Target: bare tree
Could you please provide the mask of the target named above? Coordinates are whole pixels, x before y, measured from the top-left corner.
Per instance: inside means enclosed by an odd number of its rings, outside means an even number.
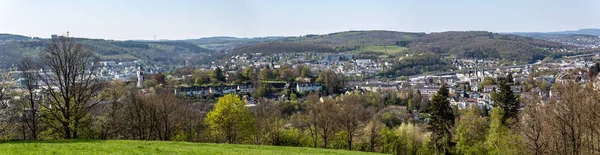
[[[375,152],[376,150],[377,144],[378,146],[381,140],[381,136],[380,133],[384,125],[381,121],[376,118],[378,117],[372,117],[369,121],[368,123],[363,130],[365,139],[368,141],[369,147],[369,151],[371,152]]]
[[[11,82],[11,76],[9,72],[0,72],[0,140],[11,139],[17,135],[16,129],[17,130],[19,126],[15,123],[17,111],[14,105],[11,105],[10,98],[13,94],[8,90],[12,87],[14,87],[14,83]]]
[[[125,105],[123,101],[126,97],[127,93],[127,88],[125,82],[115,81],[114,82],[108,83],[106,85],[98,96],[98,100],[105,104],[100,104],[97,107],[97,114],[93,115],[93,120],[92,127],[96,129],[96,133],[100,139],[116,138],[117,134],[120,129],[120,126],[118,126],[120,120],[119,115]]]
[[[336,103],[333,99],[326,99],[322,102],[309,104],[307,109],[310,113],[314,113],[315,119],[314,124],[317,132],[321,137],[323,141],[323,148],[328,148],[328,145],[335,136],[335,134],[338,130],[336,117],[338,114],[339,108]]]
[[[38,115],[39,111],[39,107],[38,103],[39,103],[38,97],[35,91],[35,89],[39,86],[38,79],[39,81],[38,65],[34,63],[31,57],[23,57],[23,58],[19,67],[19,71],[21,72],[25,90],[26,88],[25,94],[23,94],[27,97],[24,97],[25,101],[23,107],[23,120],[25,124],[29,130],[30,136],[31,139],[36,140],[39,133],[38,129],[39,125],[39,117]]]
[[[314,112],[315,111],[311,110],[315,108],[307,108],[307,109],[301,113],[296,114],[294,118],[293,119],[293,123],[298,127],[305,130],[308,130],[310,135],[313,142],[313,146],[314,148],[318,147],[319,133],[317,130],[317,126],[316,124],[318,120],[318,113]],[[316,93],[310,93],[305,101],[306,102],[304,103],[309,105],[306,107],[314,107],[314,104],[318,104],[319,102],[319,97]]]
[[[348,149],[352,151],[353,140],[354,142],[354,138],[358,135],[361,128],[366,125],[366,121],[368,121],[372,115],[368,110],[361,105],[362,101],[361,97],[356,94],[350,94],[344,95],[339,97],[339,112],[338,121],[340,125],[341,129],[345,130],[348,134],[346,138],[348,145]]]
[[[530,97],[524,98],[525,107],[521,115],[521,120],[519,128],[522,135],[531,153],[536,155],[547,154],[548,143],[546,138],[547,134],[547,129],[544,124],[545,117],[544,110],[545,106],[540,103],[540,99],[535,95],[533,95]],[[532,94],[538,94],[536,92],[532,92]]]
[[[66,37],[59,37],[52,40],[50,44],[45,50],[41,58],[41,68],[46,69],[48,73],[42,73],[41,79],[45,88],[46,103],[40,104],[44,109],[45,114],[42,120],[52,129],[66,139],[77,138],[79,129],[85,123],[84,118],[88,115],[91,108],[95,106],[98,102],[93,102],[94,95],[101,89],[101,81],[96,77],[97,67],[97,59],[93,56],[93,52],[84,48],[82,44],[76,43],[73,39]]]
[[[600,151],[598,135],[599,135],[598,128],[599,123],[598,110],[600,110],[600,97],[590,84],[568,83],[555,85],[553,95],[549,104],[535,104],[536,101],[525,101],[529,102],[524,112],[521,127],[522,132],[532,153],[539,154],[596,154]]]
[[[120,115],[118,115],[120,120],[122,120],[118,122],[118,125],[121,129],[121,133],[124,137],[128,139],[149,140],[151,137],[152,130],[151,127],[150,107],[144,103],[144,100],[133,91],[130,91],[127,95],[126,104],[122,108]]]
[[[258,134],[255,134],[255,144],[261,144],[265,143],[265,137],[270,145],[281,145],[282,143],[283,126],[285,125],[285,121],[283,120],[282,111],[282,103],[276,102],[266,99],[257,105],[255,112],[255,117]]]
[[[163,94],[152,95],[146,98],[146,102],[148,102],[151,106],[153,117],[153,125],[156,129],[159,140],[171,140],[175,134],[177,130],[177,126],[181,124],[184,120],[183,118],[186,113],[183,108],[183,103],[179,101],[176,97],[169,93],[161,93]]]

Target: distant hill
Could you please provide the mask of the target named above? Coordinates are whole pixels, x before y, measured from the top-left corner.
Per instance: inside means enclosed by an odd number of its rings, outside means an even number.
[[[420,37],[425,36],[425,33],[411,33],[407,32],[385,31],[349,31],[343,32],[332,33],[325,35],[308,35],[300,37],[290,37],[282,39],[279,41],[290,42],[299,42],[306,43],[327,45],[339,47],[342,46],[352,46],[359,45],[357,46],[374,45],[396,45],[400,41],[409,41]]]
[[[551,53],[552,49],[572,47],[556,42],[562,42],[558,40],[553,42],[534,38],[515,35],[475,31],[430,33],[419,33],[386,31],[349,31],[318,35],[308,35],[297,37],[267,37],[251,38],[217,37],[184,40],[138,41],[118,41],[98,39],[76,38],[78,42],[95,51],[97,55],[104,60],[132,60],[139,59],[167,65],[183,64],[187,58],[194,64],[207,63],[226,56],[244,53],[259,53],[306,52],[359,52],[374,56],[387,54],[392,55],[399,55],[405,53],[414,53],[431,52],[452,57],[461,58],[494,59],[522,63],[535,61],[543,58]],[[31,55],[35,56],[43,51],[50,41],[49,39],[31,38],[18,35],[0,34],[0,65],[5,67],[16,63],[24,55]]]
[[[592,28],[590,28],[588,29],[571,30],[565,31],[547,32],[516,32],[510,33],[508,34],[524,35],[528,35],[545,34],[568,34],[575,35],[573,34],[587,35],[600,36],[600,29]]]
[[[283,37],[267,37],[247,38],[225,37],[212,37],[208,38],[192,39],[184,40],[180,40],[187,42],[192,43],[203,48],[209,49],[215,51],[223,51],[235,49],[235,48],[250,45],[257,44],[263,42],[273,41],[278,39],[285,38]]]
[[[568,31],[553,32],[549,32],[549,33],[554,34],[578,34],[591,35],[600,36],[600,29],[595,29],[591,28],[593,29],[583,29]]]
[[[578,30],[569,31],[549,32],[521,32],[511,33],[517,35],[531,37],[546,40],[555,42],[559,42],[565,44],[579,46],[589,46],[600,45],[600,29],[582,29]]]
[[[549,54],[551,49],[569,47],[559,43],[515,35],[476,31],[429,33],[431,34],[420,33],[414,33],[387,31],[350,31],[321,35],[308,35],[300,37],[289,37],[276,40],[277,44],[270,42],[266,42],[234,49],[232,54],[253,53],[306,52],[320,49],[324,52],[344,52],[356,50],[362,47],[376,45],[408,47],[408,51],[419,52],[433,52],[438,54],[461,58],[495,59],[508,61],[527,62],[531,62],[542,59]],[[314,48],[317,44],[319,48]]]
[[[325,53],[338,52],[331,46],[318,44],[314,44],[301,42],[288,42],[275,41],[271,42],[268,42],[257,44],[242,47],[235,49],[231,52],[235,54],[246,53],[260,53],[264,54],[285,53],[311,52],[327,52]]]
[[[600,45],[600,38],[599,36],[584,34],[564,34],[544,33],[517,33],[516,35],[531,37],[539,39],[545,40],[562,43],[564,44],[578,46],[589,46]]]
[[[110,60],[125,61],[141,59],[147,61],[166,65],[181,64],[185,63],[185,59],[201,55],[207,55],[214,51],[200,47],[192,43],[180,41],[117,41],[98,39],[74,38],[77,42],[92,50],[103,60]],[[51,40],[49,39],[35,39],[31,40],[18,40],[8,41],[0,44],[0,65],[5,67],[17,64],[21,57],[25,55],[37,56],[39,54],[47,47]]]
[[[503,34],[479,31],[468,31],[466,32],[450,32],[432,33],[416,39],[410,44],[410,48],[420,51],[429,51],[440,54],[447,54],[454,57],[461,58],[495,59],[507,61],[527,62],[531,62],[542,59],[549,54],[551,48],[564,48],[565,46],[559,43],[515,35]]]
[[[7,34],[0,34],[0,42],[13,41],[25,40],[29,40],[32,38],[28,37],[19,35]]]

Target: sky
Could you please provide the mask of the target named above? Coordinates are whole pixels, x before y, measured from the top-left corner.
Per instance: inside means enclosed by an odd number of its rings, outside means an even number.
[[[47,38],[52,34],[66,35],[67,30],[72,37],[98,38],[119,40],[152,39],[188,39],[217,36],[250,37],[279,36],[299,36],[309,34],[326,34],[336,32],[354,30],[384,30],[414,32],[431,32],[479,30],[497,32],[544,32],[570,30],[586,28],[600,28],[600,1],[596,0],[209,0],[0,0],[0,33],[6,33]]]

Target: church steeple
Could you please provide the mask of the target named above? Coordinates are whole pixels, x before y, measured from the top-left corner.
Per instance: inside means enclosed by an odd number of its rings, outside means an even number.
[[[144,82],[143,73],[143,67],[140,65],[136,65],[136,69],[137,69],[136,73],[137,77],[137,88],[143,88],[143,80]]]

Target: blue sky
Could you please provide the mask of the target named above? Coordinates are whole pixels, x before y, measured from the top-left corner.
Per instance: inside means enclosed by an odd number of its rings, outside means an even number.
[[[416,32],[427,32],[481,30],[497,32],[518,32],[533,31],[540,32],[570,30],[585,28],[600,28],[600,1],[596,0],[448,0],[217,0],[211,1],[193,0],[19,0],[0,0],[0,33],[8,33],[42,37],[48,37],[52,34],[64,34],[69,30],[71,36],[122,40],[135,39],[153,39],[155,34],[158,39],[183,39],[218,36],[252,37],[271,36],[296,36],[308,34],[324,34],[334,32],[353,30],[386,30]]]

